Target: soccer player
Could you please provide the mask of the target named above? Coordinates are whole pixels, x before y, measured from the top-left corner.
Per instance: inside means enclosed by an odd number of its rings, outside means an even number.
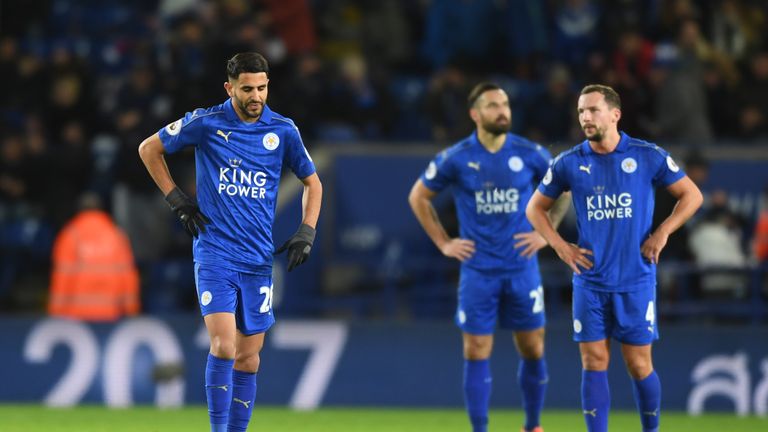
[[[620,97],[612,88],[601,85],[587,85],[581,92],[578,102],[578,118],[587,140],[557,157],[528,204],[526,213],[532,224],[573,271],[573,318],[574,340],[578,342],[583,366],[581,391],[583,412],[588,432],[607,431],[610,397],[607,376],[611,337],[620,342],[625,363],[632,378],[634,393],[644,432],[657,431],[659,426],[661,391],[659,378],[652,365],[651,344],[658,336],[656,313],[656,265],[669,236],[694,214],[703,201],[700,191],[676,164],[668,153],[656,145],[630,137],[616,128],[621,116]],[[563,191],[571,191],[578,224],[578,244],[567,243],[556,231],[545,214]],[[665,187],[677,200],[674,211],[651,233],[655,187]]]
[[[544,300],[536,253],[547,244],[532,228],[524,214],[525,205],[550,164],[551,156],[547,150],[523,138],[510,133],[511,113],[508,96],[497,84],[480,82],[468,95],[469,114],[476,126],[476,132],[436,156],[413,186],[408,199],[412,209],[425,231],[444,255],[462,262],[460,276],[456,322],[463,334],[465,404],[474,432],[487,431],[491,378],[489,360],[492,350],[497,319],[501,328],[512,330],[516,347],[521,357],[518,374],[526,417],[523,431],[541,431],[540,420],[548,378],[544,354]],[[450,238],[439,220],[431,202],[434,197],[448,186],[452,186],[460,227],[460,238]],[[553,225],[557,226],[567,210],[568,200],[561,200],[565,205],[558,205],[552,213]]]
[[[322,187],[313,163],[302,142],[298,129],[291,120],[272,111],[267,105],[269,74],[268,63],[261,54],[249,52],[235,55],[227,63],[227,80],[223,85],[230,98],[218,106],[192,111],[143,141],[139,148],[140,155],[150,174],[187,231],[193,236],[193,251],[198,299],[210,340],[205,383],[212,432],[245,431],[251,415],[256,391],[256,378],[265,332],[275,323],[272,308],[272,269],[273,255],[272,228],[279,181],[284,162],[304,184],[303,201],[303,220],[296,233],[275,252],[288,251],[288,272],[309,257],[321,205]],[[175,184],[165,163],[164,155],[191,146],[195,147],[197,202],[184,194]]]

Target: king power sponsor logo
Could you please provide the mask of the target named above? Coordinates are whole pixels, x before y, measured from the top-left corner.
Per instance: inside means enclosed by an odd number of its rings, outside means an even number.
[[[253,171],[242,168],[242,159],[229,159],[229,167],[219,167],[218,188],[219,194],[225,194],[231,196],[238,196],[256,199],[264,199],[266,194],[266,185],[268,181],[268,177],[266,173],[261,171]]]
[[[478,214],[497,214],[517,212],[519,207],[519,191],[515,188],[502,189],[496,188],[477,191],[475,191],[476,209]]]
[[[624,192],[619,194],[605,194],[599,193],[592,195],[586,197],[586,204],[588,221],[599,221],[613,219],[632,218],[632,210],[631,205],[633,200],[630,193]]]

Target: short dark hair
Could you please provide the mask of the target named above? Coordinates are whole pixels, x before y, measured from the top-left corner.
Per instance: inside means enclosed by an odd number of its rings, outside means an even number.
[[[621,100],[619,95],[614,89],[609,86],[598,84],[592,84],[586,86],[582,89],[580,94],[583,95],[595,92],[599,93],[603,95],[605,100],[609,107],[621,109]]]
[[[238,53],[228,60],[227,65],[227,74],[229,79],[238,79],[241,73],[258,73],[263,72],[269,76],[269,68],[267,60],[260,54],[255,52],[245,52],[243,53]]]
[[[469,109],[473,108],[478,99],[482,96],[481,95],[488,91],[495,90],[503,90],[499,85],[491,82],[481,82],[474,87],[469,94],[467,101]]]

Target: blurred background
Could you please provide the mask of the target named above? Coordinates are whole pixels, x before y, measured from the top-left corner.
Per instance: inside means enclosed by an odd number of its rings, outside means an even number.
[[[121,1],[28,0],[0,2],[0,341],[11,353],[0,361],[4,381],[37,376],[34,386],[0,391],[0,401],[43,401],[56,406],[98,401],[109,405],[201,403],[206,340],[196,302],[189,238],[181,228],[136,155],[140,141],[191,110],[223,102],[226,60],[239,51],[259,51],[270,61],[269,107],[295,121],[317,165],[325,190],[318,237],[309,262],[288,275],[276,259],[274,305],[279,324],[268,336],[260,394],[262,401],[308,408],[329,404],[460,406],[461,349],[458,330],[452,326],[459,264],[442,257],[414,219],[405,199],[412,184],[436,152],[473,131],[465,103],[470,88],[481,80],[493,80],[505,88],[512,102],[513,131],[543,144],[555,155],[583,140],[574,109],[579,90],[588,83],[611,84],[623,98],[621,130],[666,147],[705,193],[705,204],[692,221],[670,238],[659,268],[658,309],[662,338],[655,353],[670,408],[696,413],[718,410],[766,415],[768,403],[768,31],[768,4],[763,0],[154,0]],[[550,393],[551,406],[578,408],[579,352],[570,338],[570,272],[549,249],[540,254],[547,303],[550,369],[561,391]],[[273,240],[279,245],[300,223],[300,187],[288,174],[281,188]],[[497,344],[498,376],[511,384],[494,392],[494,404],[517,407],[511,339]],[[167,158],[173,175],[185,191],[194,194],[194,154],[184,153]],[[78,261],[102,266],[73,292],[66,288]],[[458,232],[450,194],[442,194],[435,203],[449,232]],[[659,222],[670,212],[675,201],[659,190],[656,211]],[[631,391],[617,394],[615,406],[632,409]],[[87,306],[77,311],[60,307],[69,295]],[[570,214],[560,230],[575,240],[575,221]],[[405,396],[395,389],[417,381],[429,382]],[[627,380],[621,366],[613,365],[614,380]],[[120,252],[108,255],[105,243]],[[367,376],[368,369],[387,371]]]

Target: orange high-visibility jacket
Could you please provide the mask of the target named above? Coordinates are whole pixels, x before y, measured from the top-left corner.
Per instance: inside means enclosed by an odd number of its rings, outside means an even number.
[[[130,244],[126,236],[113,222],[107,213],[96,210],[86,210],[78,214],[64,227],[55,240],[53,251],[53,268],[48,312],[53,316],[91,321],[114,321],[125,315],[136,315],[139,311],[139,280]]]
[[[765,210],[760,213],[756,224],[755,235],[753,242],[753,247],[756,258],[761,262],[768,261],[768,210]]]

